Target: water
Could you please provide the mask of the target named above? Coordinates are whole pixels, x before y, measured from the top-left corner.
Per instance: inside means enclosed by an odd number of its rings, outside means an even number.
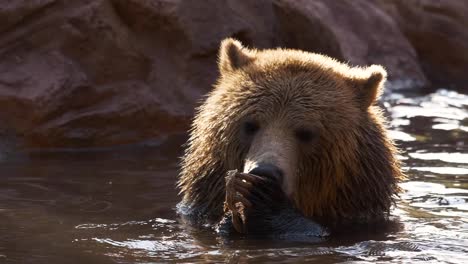
[[[402,186],[405,191],[392,214],[398,228],[382,231],[368,231],[319,243],[221,239],[212,232],[192,230],[182,224],[175,213],[174,208],[179,199],[175,190],[178,158],[181,154],[180,144],[185,140],[185,136],[175,136],[159,142],[152,142],[138,146],[83,151],[71,150],[29,151],[21,155],[13,155],[13,151],[3,151],[0,171],[0,263],[156,263],[173,261],[184,262],[265,262],[292,263],[314,261],[321,263],[349,262],[364,263],[385,262],[468,263],[468,96],[443,89],[428,95],[394,94],[386,99],[384,105],[391,119],[391,133],[402,149],[401,158],[410,177]]]

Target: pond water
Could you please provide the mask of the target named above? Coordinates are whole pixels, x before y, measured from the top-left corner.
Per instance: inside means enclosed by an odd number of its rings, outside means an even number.
[[[141,145],[108,149],[31,151],[11,158],[7,152],[0,153],[0,209],[0,263],[156,263],[173,261],[182,262],[265,262],[292,263],[314,261],[321,263],[334,263],[354,261],[360,263],[391,262],[468,263],[468,96],[453,91],[439,90],[429,95],[405,94],[393,94],[385,99],[384,105],[391,119],[390,130],[402,150],[401,156],[410,179],[401,185],[405,191],[392,214],[399,227],[391,230],[363,232],[356,236],[333,239],[318,243],[254,240],[228,240],[217,237],[213,232],[192,230],[181,224],[174,210],[179,199],[175,190],[178,158],[181,154],[180,146],[185,140],[185,136],[175,136],[160,142],[150,142]]]

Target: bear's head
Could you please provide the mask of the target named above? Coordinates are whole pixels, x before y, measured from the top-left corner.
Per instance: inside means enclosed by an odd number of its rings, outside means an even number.
[[[364,68],[348,66],[326,56],[301,51],[282,49],[262,50],[246,49],[237,40],[227,39],[221,43],[219,58],[220,77],[195,117],[187,149],[183,159],[181,176],[179,183],[184,203],[215,219],[221,216],[225,190],[224,179],[227,171],[236,169],[243,172],[266,171],[282,181],[283,190],[305,216],[329,219],[356,219],[374,217],[388,212],[398,188],[397,183],[404,177],[395,156],[397,151],[392,142],[386,135],[381,110],[374,104],[382,89],[387,74],[382,67],[374,65]]]

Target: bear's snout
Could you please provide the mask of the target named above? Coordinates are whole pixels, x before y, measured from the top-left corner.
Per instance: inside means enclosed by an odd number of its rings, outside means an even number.
[[[282,182],[284,172],[278,167],[272,164],[264,163],[260,163],[253,167],[248,173],[269,178],[277,179],[280,182]]]

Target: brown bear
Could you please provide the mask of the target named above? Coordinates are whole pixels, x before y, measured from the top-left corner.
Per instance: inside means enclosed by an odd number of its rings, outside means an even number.
[[[220,77],[204,103],[198,109],[184,156],[178,186],[183,197],[178,207],[180,213],[195,222],[231,224],[236,232],[245,233],[298,231],[307,233],[307,228],[318,228],[311,234],[323,234],[314,222],[329,226],[335,226],[341,223],[363,223],[385,219],[399,189],[397,185],[404,177],[396,157],[397,149],[388,137],[382,112],[375,102],[381,92],[387,74],[381,66],[351,67],[326,56],[297,50],[283,49],[256,50],[243,47],[239,40],[227,39],[222,42],[219,55]]]

